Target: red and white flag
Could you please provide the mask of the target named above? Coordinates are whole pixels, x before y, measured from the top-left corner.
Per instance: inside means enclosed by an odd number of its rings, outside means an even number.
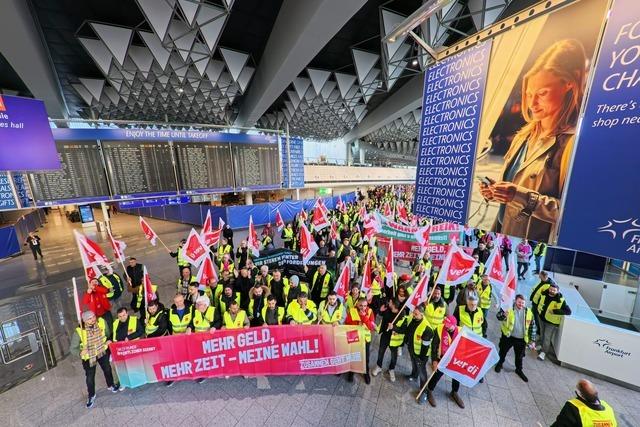
[[[248,246],[251,251],[253,257],[259,257],[259,252],[260,242],[256,231],[253,222],[252,217],[250,214],[249,225],[249,232],[248,236],[247,241]]]
[[[503,261],[502,252],[499,245],[496,245],[490,254],[487,260],[486,265],[486,273],[488,276],[490,283],[495,286],[501,288],[504,284],[506,279],[503,270]]]
[[[148,273],[146,266],[143,266],[143,275],[144,295],[145,311],[148,306],[148,302],[153,301],[156,297],[149,274]]]
[[[396,208],[397,216],[399,221],[405,224],[409,224],[408,212],[402,201],[398,201],[396,204]]]
[[[490,368],[498,362],[499,356],[493,343],[472,332],[465,326],[457,335],[441,359],[438,364],[438,369],[449,377],[458,381],[467,387],[473,387],[482,379]]]
[[[322,198],[318,198],[316,201],[316,203],[315,207],[319,207],[325,216],[328,215],[329,211],[324,202]]]
[[[363,237],[371,242],[373,236],[379,232],[381,228],[381,224],[376,218],[376,214],[366,215],[363,223],[364,233]]]
[[[299,215],[299,220],[303,221],[307,221],[308,217],[307,212],[302,208]]]
[[[325,228],[330,225],[328,220],[326,214],[319,205],[315,206],[313,214],[312,223],[314,229],[319,231]]]
[[[331,227],[329,235],[330,240],[338,240],[339,238],[338,230],[337,227],[337,223],[335,219],[334,218],[331,222]]]
[[[280,213],[278,208],[276,208],[275,220],[275,224],[279,233],[285,227],[285,223]]]
[[[109,261],[101,247],[95,242],[88,238],[84,235],[74,230],[74,234],[85,272],[85,278],[89,281],[100,276],[101,273],[98,267],[103,266],[110,268]]]
[[[364,204],[360,207],[358,215],[364,221],[365,218],[367,213]]]
[[[346,206],[341,197],[342,196],[338,196],[338,200],[336,203],[335,208],[342,213],[345,213],[346,211]]]
[[[219,224],[218,228],[214,230],[212,226],[212,220],[210,211],[208,209],[207,215],[203,224],[203,227],[200,235],[202,239],[207,246],[214,246],[218,244],[222,233],[222,229],[224,225],[224,221],[219,217]]]
[[[344,264],[344,266],[337,281],[335,285],[334,290],[339,297],[344,301],[350,290],[350,284],[351,272],[353,265],[350,258]]]
[[[211,258],[207,256],[201,264],[197,274],[197,282],[202,285],[209,285],[210,280],[214,278],[216,283],[218,280],[218,276],[215,269]]]
[[[423,249],[427,247],[429,245],[430,239],[430,225],[426,225],[428,226],[420,227],[414,234],[416,240],[423,248]]]
[[[436,283],[451,286],[461,283],[463,283],[470,279],[473,274],[478,263],[472,256],[467,254],[463,249],[458,246],[454,239],[451,243],[440,270]]]
[[[514,260],[513,254],[510,254],[508,262],[509,264],[509,269],[507,273],[506,279],[503,286],[501,286],[500,295],[500,305],[501,309],[505,311],[512,307],[514,302],[517,288],[516,267]]]
[[[209,248],[198,233],[192,228],[186,240],[186,243],[182,247],[182,256],[193,265],[198,266],[202,263],[203,259],[208,257]]]
[[[372,284],[372,274],[371,259],[371,255],[370,257],[371,252],[370,251],[363,269],[361,281],[361,291],[366,294],[368,293],[371,288]]]
[[[311,258],[315,255],[319,248],[306,226],[301,222],[299,229],[300,251],[303,257],[303,264],[306,265]]]
[[[390,206],[389,202],[385,202],[383,209],[383,215],[388,218],[392,218],[393,214],[393,212]]]
[[[111,246],[113,251],[116,262],[124,263],[125,257],[124,251],[127,246],[125,242],[121,240],[114,239],[114,238],[109,230],[107,230],[110,241]]]
[[[414,290],[406,301],[405,306],[411,311],[416,307],[423,303],[427,301],[428,297],[428,285],[430,274],[430,271],[423,275]]]
[[[393,238],[390,238],[389,245],[387,251],[386,262],[385,266],[386,272],[385,281],[388,288],[393,288],[394,282],[394,253]]]
[[[158,236],[146,221],[140,216],[139,219],[140,225],[142,229],[146,239],[154,246],[156,245],[156,241],[158,238]]]

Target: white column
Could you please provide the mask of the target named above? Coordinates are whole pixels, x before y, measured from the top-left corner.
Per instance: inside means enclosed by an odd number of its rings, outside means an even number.
[[[248,191],[246,192],[245,193],[245,205],[253,205],[253,201],[252,192]]]
[[[300,200],[300,189],[298,188],[294,189],[296,190],[296,194],[295,198],[296,196],[295,200]]]
[[[108,206],[105,202],[101,202],[101,206],[103,218],[105,225],[105,227],[109,230],[111,230],[110,223],[109,215],[108,210]]]

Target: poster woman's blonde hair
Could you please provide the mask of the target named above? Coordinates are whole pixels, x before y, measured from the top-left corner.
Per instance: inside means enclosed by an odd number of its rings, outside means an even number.
[[[586,56],[583,45],[579,41],[572,39],[564,39],[553,44],[542,53],[522,79],[522,111],[523,117],[527,123],[519,133],[526,135],[530,138],[542,137],[543,131],[540,121],[533,118],[530,112],[530,106],[527,97],[527,90],[529,79],[536,74],[542,71],[550,72],[566,83],[571,85],[572,89],[567,92],[564,99],[564,104],[555,115],[551,129],[546,129],[545,135],[556,135],[576,126],[586,84]]]

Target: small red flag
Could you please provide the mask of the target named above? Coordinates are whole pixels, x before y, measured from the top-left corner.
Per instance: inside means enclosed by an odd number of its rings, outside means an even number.
[[[142,229],[146,239],[154,246],[156,245],[156,241],[158,237],[158,236],[146,221],[140,216],[139,219],[140,225]]]

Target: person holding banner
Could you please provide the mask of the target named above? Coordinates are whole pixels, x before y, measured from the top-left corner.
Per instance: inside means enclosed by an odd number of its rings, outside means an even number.
[[[210,306],[210,301],[208,297],[202,295],[197,298],[195,305],[195,310],[193,310],[190,325],[187,327],[186,334],[209,332],[213,333],[217,329],[220,327],[220,317],[214,306]]]
[[[326,299],[321,302],[318,311],[318,316],[320,324],[324,324],[336,326],[344,323],[346,316],[346,311],[343,304],[338,298],[337,293],[333,290],[331,290]]]
[[[432,364],[434,371],[427,383],[426,399],[432,407],[436,407],[436,402],[433,393],[437,384],[444,374],[438,369],[438,363],[447,351],[461,329],[458,325],[458,320],[452,315],[446,317],[442,325],[437,327],[431,341],[430,353]],[[456,379],[452,379],[452,389],[450,396],[455,403],[464,410],[465,405],[458,393],[460,384]],[[420,396],[420,403],[424,403],[424,398],[425,394]]]
[[[168,314],[169,324],[169,333],[173,335],[186,333],[186,331],[192,320],[193,312],[191,304],[185,303],[185,297],[179,293],[174,296],[174,303],[171,307]]]
[[[222,321],[222,325],[221,329],[238,329],[245,328],[245,329],[250,327],[250,321],[245,311],[241,309],[237,301],[232,301],[229,306],[228,311],[223,312]]]
[[[361,327],[365,340],[365,361],[366,359],[364,379],[366,384],[370,384],[369,363],[370,365],[370,345],[372,338],[372,332],[376,329],[375,316],[371,308],[368,307],[367,299],[361,297],[357,302],[355,308],[351,308],[348,312],[345,322],[346,325],[356,325]],[[349,372],[347,379],[349,382],[353,382],[353,372]]]
[[[292,301],[288,306],[286,311],[287,315],[288,323],[294,325],[298,324],[305,325],[313,324],[317,323],[317,308],[314,302],[308,299],[308,294],[305,292],[300,292],[295,300]]]
[[[522,114],[526,123],[515,135],[505,156],[503,171],[498,182],[492,180],[480,184],[480,192],[485,200],[497,202],[500,207],[492,229],[500,233],[547,242],[555,233],[559,216],[561,200],[568,173],[575,137],[575,131],[586,84],[587,61],[584,48],[580,42],[574,39],[564,39],[556,42],[544,51],[522,78]]]
[[[283,324],[285,313],[284,307],[277,305],[277,298],[273,295],[269,295],[267,298],[267,305],[262,308],[262,317],[264,320],[264,325],[270,326],[281,325]]]
[[[525,355],[526,346],[534,339],[534,319],[532,310],[526,307],[526,301],[523,295],[520,294],[516,295],[514,305],[505,312],[501,309],[496,316],[502,322],[501,329],[502,333],[499,344],[499,360],[495,367],[495,372],[499,373],[502,369],[506,356],[512,347],[514,350],[514,361],[516,369],[516,373],[525,383],[529,380],[523,372],[523,359]]]
[[[99,365],[103,372],[108,389],[112,392],[115,393],[121,390],[120,385],[115,382],[109,359],[110,359],[109,345],[111,341],[107,338],[111,335],[110,326],[101,318],[97,318],[95,314],[91,311],[84,311],[81,316],[82,322],[80,326],[76,328],[75,332],[72,336],[70,346],[70,353],[81,358],[83,368],[85,373],[88,396],[86,407],[90,408],[94,406],[96,398],[95,387],[95,382],[96,366]]]

